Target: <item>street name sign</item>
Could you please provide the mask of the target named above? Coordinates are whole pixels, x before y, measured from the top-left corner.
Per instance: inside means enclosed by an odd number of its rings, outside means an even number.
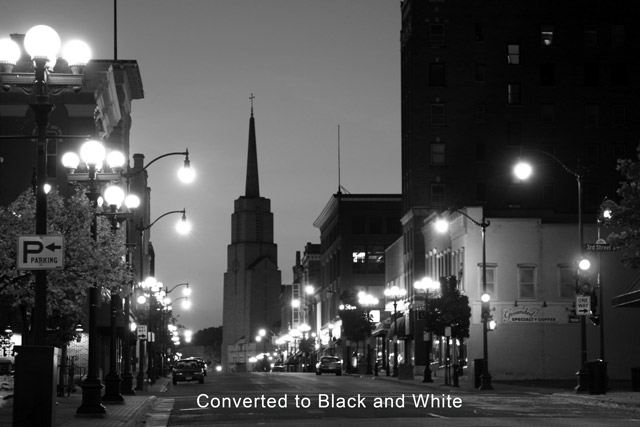
[[[22,270],[62,270],[64,267],[64,237],[61,235],[29,235],[27,236],[18,236],[18,243],[17,269]]]
[[[591,310],[591,297],[588,295],[576,295],[576,314],[579,315],[584,316],[589,314]]]
[[[592,243],[588,243],[584,245],[584,249],[587,251],[592,252],[597,252],[616,251],[617,249],[616,247],[610,244]]]

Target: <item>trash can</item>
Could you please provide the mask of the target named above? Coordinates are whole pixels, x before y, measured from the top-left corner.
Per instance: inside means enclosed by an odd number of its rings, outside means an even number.
[[[587,370],[588,386],[588,390],[590,394],[606,394],[607,383],[607,379],[606,368],[607,363],[601,360],[592,360],[587,362]]]
[[[636,367],[632,367],[631,369],[632,377],[632,391],[640,391],[640,366]]]
[[[479,389],[482,384],[482,375],[484,371],[484,365],[485,367],[484,359],[474,359],[474,388]]]

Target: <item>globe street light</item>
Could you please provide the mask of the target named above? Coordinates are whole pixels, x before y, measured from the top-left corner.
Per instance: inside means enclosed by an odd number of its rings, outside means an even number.
[[[394,312],[394,324],[397,325],[397,305],[398,300],[406,295],[406,290],[394,285],[390,288],[385,289],[384,294],[386,297],[391,298],[393,302]],[[394,338],[394,358],[393,377],[398,377],[398,345],[397,338]],[[396,325],[395,332],[398,336],[398,329]]]
[[[35,101],[30,106],[35,115],[37,143],[37,155],[35,179],[36,183],[36,235],[47,235],[47,202],[45,189],[47,174],[47,130],[50,114],[53,109],[52,97],[67,90],[79,91],[83,83],[83,68],[90,58],[90,50],[84,42],[74,41],[70,48],[65,47],[64,56],[71,54],[75,66],[71,74],[54,72],[53,68],[56,62],[61,43],[59,36],[53,28],[43,25],[38,25],[27,31],[24,40],[24,46],[33,63],[33,73],[11,73],[21,55],[20,48],[12,39],[0,39],[0,81],[3,90],[7,92],[15,88],[35,97]],[[33,344],[39,346],[46,345],[47,270],[35,270],[35,299],[33,315]],[[34,135],[26,135],[23,137],[31,139]],[[76,54],[79,46],[82,54]]]
[[[566,172],[576,178],[578,198],[578,221],[579,243],[579,250],[582,257],[584,254],[584,229],[582,217],[582,185],[583,175],[579,172],[573,170],[566,166],[562,161],[552,154],[542,150],[530,149],[526,151],[542,154],[554,160]],[[581,352],[580,368],[578,374],[578,384],[575,388],[576,392],[587,390],[586,381],[587,383],[587,344],[586,321],[585,316],[580,316],[581,342]],[[514,167],[513,171],[515,176],[521,180],[527,180],[533,173],[533,167],[525,161],[519,161]],[[578,274],[575,275],[577,280]]]
[[[424,292],[425,310],[425,315],[428,310],[429,294],[430,290],[437,291],[440,287],[440,283],[428,277],[426,277],[421,280],[414,283],[414,288],[420,292]],[[425,345],[425,368],[422,382],[433,382],[430,366],[431,362],[432,335],[432,331],[428,331],[426,325],[424,333],[428,337],[424,339]]]

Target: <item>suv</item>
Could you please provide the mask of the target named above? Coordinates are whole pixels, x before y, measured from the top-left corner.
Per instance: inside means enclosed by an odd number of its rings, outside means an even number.
[[[316,366],[316,375],[320,375],[324,372],[334,373],[339,376],[342,374],[342,361],[338,357],[332,356],[322,356]]]
[[[205,383],[204,382],[204,377],[203,370],[198,361],[193,359],[182,359],[177,361],[173,369],[172,378],[173,385],[175,385],[180,381],[185,381],[189,382],[193,381],[197,381],[201,384]]]

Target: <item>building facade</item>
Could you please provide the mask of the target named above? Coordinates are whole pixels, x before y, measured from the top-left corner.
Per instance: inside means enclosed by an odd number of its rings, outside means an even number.
[[[270,210],[270,200],[260,196],[259,185],[255,123],[252,107],[250,120],[247,169],[245,194],[235,201],[232,222],[231,242],[227,250],[227,270],[224,275],[224,304],[223,321],[222,364],[224,368],[239,371],[252,370],[249,359],[266,350],[264,342],[256,345],[258,333],[263,329],[271,334],[280,321],[280,306],[279,301],[281,282],[281,275],[277,263],[277,246],[274,242],[273,214]]]
[[[403,237],[396,243],[403,248],[392,263],[395,273],[387,278],[387,285],[398,284],[407,291],[406,310],[418,299],[412,284],[429,274],[434,250],[427,245],[437,238],[425,223],[432,215],[467,206],[481,206],[485,218],[539,221],[546,227],[576,225],[581,211],[584,222],[593,228],[598,215],[598,207],[605,197],[613,198],[620,178],[615,169],[617,159],[634,156],[639,129],[640,84],[632,77],[640,71],[640,58],[627,53],[640,42],[640,35],[632,18],[636,5],[632,0],[605,4],[592,1],[576,5],[546,1],[500,1],[487,7],[486,2],[476,1],[466,2],[402,0],[401,65]],[[416,364],[425,359],[422,326],[417,320],[406,326],[407,362]],[[515,180],[511,171],[516,161],[524,157],[535,165],[535,177],[529,182]],[[583,251],[576,236],[566,248],[565,262],[573,263]],[[461,259],[468,257],[466,252],[450,254]],[[538,250],[552,250],[539,241]],[[540,372],[532,368],[531,377]]]
[[[317,292],[315,292],[315,308],[317,323],[317,332],[322,346],[342,358],[345,367],[356,367],[358,359],[365,356],[365,343],[352,341],[345,332],[346,325],[344,321],[348,314],[343,310],[350,310],[345,302],[354,300],[360,291],[371,295],[379,300],[378,306],[368,308],[378,313],[383,309],[383,293],[385,281],[385,251],[400,235],[400,218],[401,200],[400,195],[369,194],[344,194],[339,192],[333,195],[314,223],[320,231],[320,279]],[[379,345],[381,352],[385,342],[381,339]],[[376,324],[381,320],[376,313]]]

